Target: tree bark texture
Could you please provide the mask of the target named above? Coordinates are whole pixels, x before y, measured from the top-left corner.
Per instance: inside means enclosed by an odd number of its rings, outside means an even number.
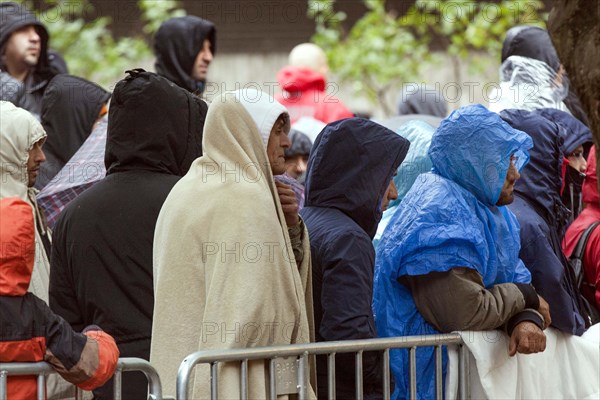
[[[555,0],[553,8],[549,16],[547,27],[560,59],[568,74],[571,86],[579,97],[584,109],[588,116],[596,147],[596,156],[600,161],[600,42],[600,1],[594,0]],[[600,181],[600,167],[597,171]]]

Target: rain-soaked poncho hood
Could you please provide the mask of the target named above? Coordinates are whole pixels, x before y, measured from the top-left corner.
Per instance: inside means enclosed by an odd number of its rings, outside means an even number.
[[[563,102],[569,92],[569,85],[568,78],[563,75],[561,79],[557,79],[557,73],[545,62],[521,56],[511,56],[504,61],[500,68],[500,85],[498,89],[490,94],[490,110],[497,112],[513,108],[532,110],[542,108],[553,108],[568,111]]]
[[[546,64],[557,74],[561,69],[561,63],[548,32],[540,27],[523,25],[511,28],[507,33],[502,49],[501,62],[504,63],[510,56],[519,56],[540,61]],[[588,124],[588,118],[578,97],[571,89],[568,89],[565,98],[561,104],[561,108],[567,110],[585,124]],[[562,69],[563,82],[568,78],[566,72]]]
[[[107,174],[132,170],[141,170],[182,176],[186,174],[193,160],[202,155],[202,133],[208,106],[204,101],[159,75],[141,70],[129,71],[129,76],[116,85],[111,101],[109,116],[105,160]]]
[[[384,336],[426,335],[438,333],[418,312],[409,289],[397,280],[404,275],[425,275],[432,272],[444,272],[457,267],[466,267],[476,270],[481,276],[485,286],[509,282],[530,282],[531,276],[519,258],[520,243],[518,222],[513,214],[504,206],[495,206],[507,172],[512,154],[519,154],[519,164],[526,162],[533,141],[528,135],[512,128],[497,115],[478,105],[460,108],[443,121],[433,136],[429,151],[435,172],[426,173],[419,176],[396,210],[377,248],[373,305],[378,334]],[[417,350],[418,399],[435,398],[435,386],[432,350]],[[393,398],[409,398],[407,353],[393,350],[390,363],[396,379],[396,387]]]
[[[542,61],[551,67],[554,71],[558,71],[560,67],[560,61],[547,31],[539,27],[522,25],[514,27],[507,31],[503,45],[501,55],[501,63],[511,56],[520,56]]]
[[[383,126],[369,120],[358,118],[351,118],[328,124],[315,141],[308,163],[306,185],[306,207],[326,207],[338,209],[350,217],[372,238],[382,215],[381,202],[394,172],[405,157],[410,145],[408,141]]]
[[[397,169],[397,173],[393,178],[397,191],[398,199],[390,201],[388,208],[383,214],[382,218],[377,228],[377,232],[374,239],[374,244],[376,247],[395,210],[417,179],[418,176],[431,170],[432,164],[428,152],[432,137],[435,130],[430,124],[417,120],[412,120],[400,127],[397,131],[398,134],[406,139],[410,142],[410,148],[404,160]]]
[[[490,112],[479,104],[458,109],[444,120],[433,136],[429,150],[429,156],[433,165],[433,173],[421,175],[406,196],[396,212],[380,244],[380,249],[387,257],[392,254],[398,269],[396,278],[406,274],[417,275],[437,271],[446,271],[458,265],[477,269],[483,277],[486,286],[500,280],[512,281],[512,275],[518,262],[518,227],[509,225],[506,221],[514,219],[504,207],[496,207],[509,167],[511,154],[519,157],[517,168],[521,169],[529,158],[528,150],[533,146],[531,138],[525,133],[512,128],[495,113]],[[392,236],[401,244],[396,247],[395,241],[385,241]],[[482,236],[485,230],[490,236]],[[483,220],[485,228],[480,227]]]
[[[198,54],[203,48],[204,40],[208,39],[210,43],[210,50],[214,56],[216,52],[216,29],[213,23],[195,16],[184,16],[170,19],[162,24],[154,38],[154,50],[156,57],[155,69],[158,74],[165,77],[185,89],[191,92],[203,91],[205,82],[192,79],[191,75],[194,64]]]
[[[524,198],[538,210],[544,210],[547,214],[543,216],[548,220],[561,220],[565,218],[566,210],[562,204],[560,193],[562,182],[562,167],[564,150],[563,146],[565,133],[563,127],[543,117],[541,113],[522,110],[504,110],[499,115],[512,127],[528,133],[533,140],[534,146],[530,152],[530,162],[523,170],[520,178],[515,184],[515,193]]]
[[[402,164],[398,167],[396,176],[393,179],[397,189],[398,199],[394,200],[389,203],[389,208],[397,206],[408,192],[420,174],[428,172],[432,169],[432,163],[428,153],[432,138],[435,130],[432,126],[425,122],[417,120],[413,120],[402,126],[397,132],[401,136],[410,141],[410,148]]]
[[[474,195],[480,202],[489,207],[497,203],[509,167],[511,155],[515,155],[517,159],[517,168],[521,169],[528,160],[528,149],[532,147],[532,141],[525,133],[513,129],[498,116],[479,104],[462,108],[454,112],[440,124],[433,137],[429,152],[435,173],[459,185]]]

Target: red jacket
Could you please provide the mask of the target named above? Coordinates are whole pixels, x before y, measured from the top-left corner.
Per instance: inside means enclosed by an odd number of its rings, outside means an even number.
[[[582,189],[583,201],[587,206],[579,216],[569,227],[565,235],[563,242],[563,249],[567,258],[571,255],[578,241],[582,234],[591,224],[600,220],[600,198],[598,192],[597,184],[595,146],[590,151],[586,173],[586,177]],[[583,292],[586,297],[591,301],[595,301],[597,308],[600,309],[600,226],[594,229],[589,238],[584,255],[583,263],[584,262],[586,278],[588,282],[595,284],[595,294],[592,290],[585,288]]]
[[[288,109],[292,125],[301,117],[310,117],[321,121],[327,124],[331,122],[346,118],[351,118],[354,116],[340,100],[333,95],[337,92],[337,86],[331,85],[326,87],[326,81],[324,76],[308,68],[302,67],[287,66],[277,73],[277,78],[283,92],[276,95],[276,99]]]
[[[95,326],[87,327],[82,334],[74,332],[66,321],[52,312],[44,302],[32,294],[27,292],[30,282],[34,264],[35,250],[35,228],[31,206],[19,198],[4,198],[0,203],[0,362],[32,362],[47,361],[66,380],[85,390],[91,390],[103,384],[113,375],[119,355],[118,349],[112,337]],[[37,386],[35,376],[17,376],[8,378],[8,399],[29,399],[36,398]]]

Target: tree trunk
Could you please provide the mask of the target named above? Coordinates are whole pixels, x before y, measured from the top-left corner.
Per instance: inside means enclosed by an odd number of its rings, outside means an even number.
[[[568,74],[572,87],[579,97],[584,109],[588,116],[596,147],[597,160],[600,160],[600,112],[600,1],[580,0],[555,0],[548,22],[548,30],[560,59]],[[600,179],[600,168],[597,168],[597,173]]]

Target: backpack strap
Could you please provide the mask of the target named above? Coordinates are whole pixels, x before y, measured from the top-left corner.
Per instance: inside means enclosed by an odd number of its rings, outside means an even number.
[[[576,245],[574,250],[570,257],[571,259],[575,258],[581,260],[583,259],[584,254],[587,244],[589,237],[594,229],[599,225],[600,225],[600,221],[593,223],[584,231]]]
[[[575,275],[576,284],[579,289],[583,286],[590,285],[587,281],[585,274],[585,270],[583,265],[583,261],[584,255],[589,237],[594,229],[600,224],[600,222],[595,222],[590,225],[582,234],[579,240],[576,245],[574,250],[569,259],[569,263],[571,266]],[[591,285],[595,289],[595,285]]]

